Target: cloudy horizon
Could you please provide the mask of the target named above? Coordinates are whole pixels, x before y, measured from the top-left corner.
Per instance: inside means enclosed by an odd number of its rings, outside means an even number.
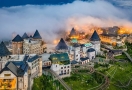
[[[32,34],[34,33],[36,29],[39,30],[39,31],[43,38],[46,42],[51,41],[55,38],[55,39],[58,38],[58,34],[55,34],[61,31],[67,31],[71,30],[72,27],[76,27],[76,26],[80,29],[84,26],[88,26],[92,25],[100,27],[104,27],[121,26],[126,26],[132,28],[132,24],[131,17],[130,13],[128,13],[128,9],[122,9],[118,7],[117,7],[110,3],[106,1],[102,0],[100,1],[96,0],[92,2],[82,1],[73,1],[75,2],[59,5],[28,5],[18,6],[6,7],[0,8],[0,36],[1,40],[4,39],[9,39],[12,37],[12,33],[14,32],[21,35],[21,37],[24,33],[25,32]],[[8,36],[9,38],[6,37]]]

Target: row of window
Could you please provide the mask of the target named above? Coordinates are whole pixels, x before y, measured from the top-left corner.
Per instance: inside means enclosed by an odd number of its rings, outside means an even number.
[[[64,68],[65,70],[66,66],[60,68],[63,69]],[[70,68],[70,66],[67,66],[67,68]]]

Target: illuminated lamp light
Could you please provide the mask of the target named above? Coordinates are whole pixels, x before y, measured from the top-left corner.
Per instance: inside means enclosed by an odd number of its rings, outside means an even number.
[[[112,45],[115,46],[118,44],[115,42],[113,42]]]

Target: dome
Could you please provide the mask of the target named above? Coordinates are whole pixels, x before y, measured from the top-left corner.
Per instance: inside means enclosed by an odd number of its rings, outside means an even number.
[[[88,52],[94,52],[96,50],[92,48],[91,48],[86,51]]]

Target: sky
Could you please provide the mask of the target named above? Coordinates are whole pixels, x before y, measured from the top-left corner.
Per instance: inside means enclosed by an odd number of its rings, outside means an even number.
[[[103,27],[122,26],[126,26],[132,28],[132,18],[131,14],[132,10],[132,1],[130,0],[88,0],[83,1],[77,0],[76,1],[70,0],[59,0],[56,2],[53,0],[46,0],[50,2],[46,2],[45,0],[18,0],[14,0],[14,2],[11,2],[11,0],[0,0],[0,36],[1,40],[10,39],[12,38],[12,33],[20,34],[21,36],[26,32],[29,34],[33,34],[37,28],[43,38],[46,42],[49,42],[57,38],[63,37],[62,36],[60,32],[70,31],[72,27],[77,27],[79,30],[84,29],[85,26],[89,31],[88,27],[93,26]]]

